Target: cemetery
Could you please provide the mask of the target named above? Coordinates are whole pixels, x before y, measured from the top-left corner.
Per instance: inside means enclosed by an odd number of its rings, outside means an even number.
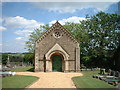
[[[106,74],[105,70],[100,70],[100,75],[93,75],[93,78],[96,78],[103,81],[107,82],[109,84],[113,84],[111,85],[117,86],[120,82],[120,72],[118,71],[114,71],[109,69],[107,73]]]
[[[2,67],[1,65],[1,70],[0,77],[4,78],[3,79],[3,88],[23,88],[27,87],[31,88],[35,86],[34,84],[39,83],[41,83],[42,86],[41,87],[45,85],[42,85],[41,81],[37,82],[36,80],[42,79],[43,76],[40,76],[45,73],[47,79],[47,77],[49,77],[50,72],[51,72],[53,76],[52,77],[55,75],[54,72],[59,75],[63,72],[65,77],[63,79],[68,75],[72,77],[68,79],[72,80],[75,86],[73,87],[80,88],[117,88],[120,82],[120,73],[118,70],[117,72],[118,68],[119,67],[115,66],[114,70],[103,68],[90,68],[83,65],[80,68],[80,51],[79,45],[77,41],[74,37],[70,36],[69,32],[67,32],[61,24],[57,21],[48,31],[44,33],[42,37],[39,38],[36,42],[35,59],[32,57],[28,59],[27,60],[28,57],[24,55],[29,55],[27,54],[22,54],[18,56],[22,56],[19,58],[15,58],[16,55],[10,55],[10,54],[2,59],[7,58],[6,61],[7,59],[6,63],[5,60]],[[47,42],[47,36],[49,34],[53,34],[50,41],[54,39],[56,43],[50,44],[54,47],[47,49],[51,49],[46,51],[48,51],[49,52],[44,51],[44,52],[42,50],[44,46],[45,43],[48,43],[49,39]],[[69,38],[71,41],[72,46],[71,47],[74,47],[74,51],[72,48],[70,50],[68,47],[68,43],[62,42],[64,40],[59,41],[57,40],[56,42],[56,39],[64,39]],[[6,84],[7,80],[13,80],[13,83],[15,83],[15,86],[13,87],[11,87],[11,83],[10,86],[8,81]],[[57,36],[55,32],[58,32],[59,29],[61,29],[61,31],[59,31],[60,36]],[[21,80],[23,80],[23,84],[19,86],[18,84],[21,83]],[[68,37],[64,36],[66,37],[62,38],[64,34],[66,35],[68,35]],[[36,82],[30,86],[29,85],[34,82],[35,80]],[[72,52],[71,55],[67,53],[68,52]],[[66,32],[63,33],[62,29],[63,30]],[[43,41],[41,44],[40,41],[43,40]],[[117,62],[114,63],[119,66],[117,63]],[[48,72],[49,74],[47,75],[46,73]],[[21,78],[21,79],[19,82],[19,78]],[[27,82],[25,81],[27,78]],[[17,81],[18,83],[17,85],[16,83]],[[7,87],[6,87],[7,83],[8,85]],[[50,87],[53,87],[51,86],[47,85]],[[58,86],[56,85],[56,87],[60,87]],[[46,40],[44,40],[45,37]],[[41,48],[39,47],[40,45],[41,47]],[[62,45],[64,46],[59,46]],[[62,47],[65,46],[64,48]],[[38,52],[41,51],[42,51],[42,52]],[[46,54],[44,53],[45,52],[46,52]],[[34,61],[34,66],[33,64]],[[61,73],[56,73],[59,72]],[[116,72],[115,70],[116,68]]]
[[[0,40],[5,44],[0,43],[0,46],[2,46],[0,54],[0,75],[2,86],[0,89],[35,89],[74,89],[78,90],[78,89],[82,90],[87,89],[116,90],[120,90],[120,15],[119,11],[120,7],[120,2],[109,2],[111,3],[105,2],[85,2],[87,3],[79,2],[64,2],[66,3],[60,2],[55,2],[50,3],[46,2],[19,2],[21,3],[13,2],[9,3],[5,1],[2,6],[3,8],[3,18],[0,18],[0,22],[1,22],[3,26],[0,26],[0,30],[3,31],[3,35],[4,39]]]

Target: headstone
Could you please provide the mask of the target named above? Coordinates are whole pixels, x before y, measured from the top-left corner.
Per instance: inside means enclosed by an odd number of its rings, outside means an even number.
[[[105,69],[101,68],[100,70],[100,74],[103,75],[105,74]]]
[[[119,77],[119,72],[117,70],[115,73],[116,78],[117,77]]]
[[[108,75],[110,76],[112,71],[110,68],[108,71]]]
[[[110,77],[111,76],[115,76],[115,71],[112,70]]]

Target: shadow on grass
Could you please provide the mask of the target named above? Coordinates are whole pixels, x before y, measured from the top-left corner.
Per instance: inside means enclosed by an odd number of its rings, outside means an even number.
[[[33,72],[34,72],[34,68],[31,68],[26,71]]]

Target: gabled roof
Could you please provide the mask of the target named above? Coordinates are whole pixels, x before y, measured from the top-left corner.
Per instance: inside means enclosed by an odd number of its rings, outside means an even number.
[[[71,37],[71,40],[75,43],[79,43],[73,35],[66,29],[57,21],[56,22],[56,23],[52,25],[49,29],[48,31],[47,29],[47,31],[43,33],[44,34],[40,36],[36,41],[38,43],[52,31],[52,30],[59,29],[66,33],[66,34],[70,39]]]

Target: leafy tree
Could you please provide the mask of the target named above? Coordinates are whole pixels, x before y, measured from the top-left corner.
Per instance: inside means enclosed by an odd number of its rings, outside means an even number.
[[[30,53],[34,53],[34,49],[35,45],[34,47],[35,43],[35,42],[43,33],[44,32],[47,30],[48,30],[49,26],[47,23],[46,25],[42,26],[39,27],[41,28],[37,28],[34,30],[35,31],[31,33],[29,37],[29,39],[26,43],[26,50],[27,48]]]
[[[107,66],[112,64],[107,64],[111,62],[113,54],[115,50],[118,46],[120,42],[120,33],[117,33],[116,31],[118,23],[119,19],[120,21],[120,16],[116,14],[110,14],[102,12],[100,12],[95,15],[90,17],[87,14],[86,18],[87,19],[79,22],[81,23],[67,23],[63,26],[65,27],[75,36],[80,43],[81,51],[81,62],[86,63],[87,67],[89,65],[101,67],[101,66],[109,67],[111,66]],[[86,62],[86,56],[87,58],[89,57]],[[87,64],[88,63],[90,64]]]
[[[2,64],[5,64],[6,66],[8,59],[8,53],[3,53],[2,56]]]
[[[119,44],[120,37],[118,33],[116,33],[117,26],[118,24],[118,20],[120,20],[120,16],[116,14],[110,14],[102,12],[100,12],[94,16],[91,17],[85,21],[84,25],[86,29],[84,29],[88,31],[89,39],[90,37],[89,47],[87,47],[88,55],[89,56],[91,56],[91,59],[95,58],[97,62],[95,64],[100,67],[102,66],[106,66],[108,63],[110,59],[113,55],[113,53],[118,46]]]
[[[84,20],[79,23],[71,23],[67,22],[64,26],[67,30],[71,32],[76,39],[77,39],[80,44],[81,50],[81,55],[85,55],[87,51],[86,50],[86,49],[89,45],[89,43],[88,43],[90,39],[89,38],[87,29],[86,31],[84,25],[85,21]]]
[[[9,55],[10,61],[11,62],[23,62],[23,54],[19,53],[21,54],[11,54]]]
[[[34,62],[34,53],[25,53],[24,56],[24,61],[25,63],[29,63],[33,64]]]

